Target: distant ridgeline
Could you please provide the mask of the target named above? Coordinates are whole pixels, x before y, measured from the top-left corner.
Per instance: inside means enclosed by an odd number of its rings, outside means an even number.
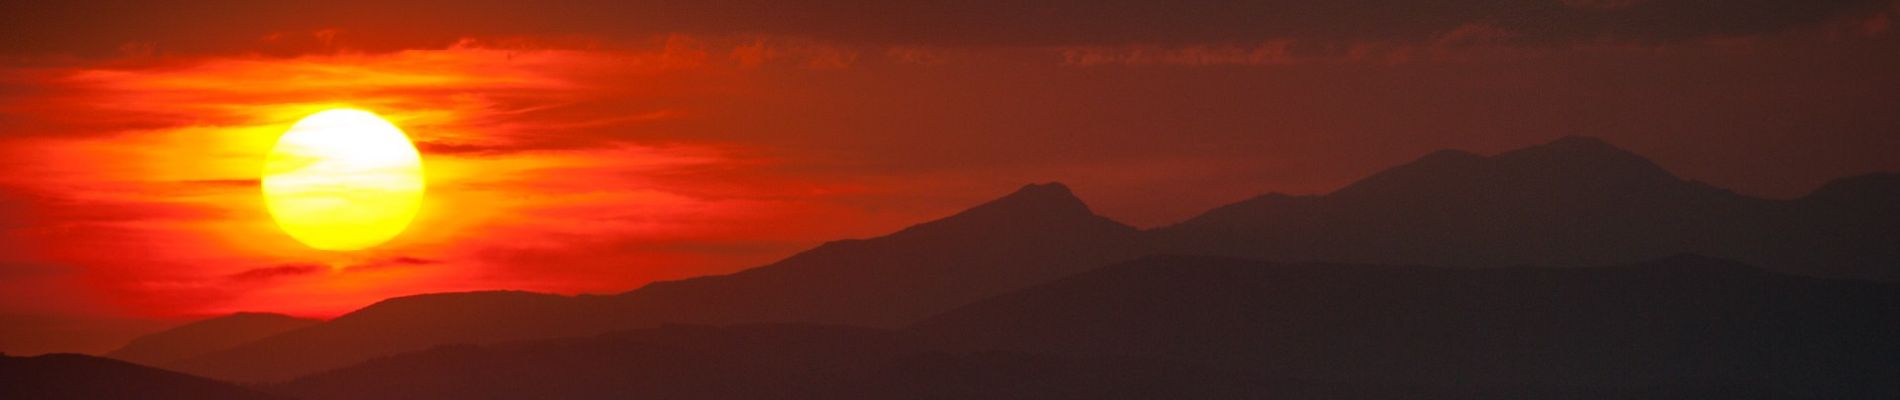
[[[1648,160],[1595,139],[1573,137],[1489,157],[1445,150],[1379,173],[1330,194],[1315,196],[1265,195],[1213,210],[1185,222],[1149,232],[1171,253],[1227,255],[1274,261],[1319,261],[1452,266],[1594,266],[1636,262],[1684,253],[1731,259],[1777,271],[1810,276],[1900,281],[1900,174],[1876,174],[1837,180],[1802,198],[1783,201],[1752,198],[1676,177]]]
[[[443,382],[480,382],[498,393],[565,393],[531,383],[480,378],[526,373],[514,366],[601,365],[659,374],[650,358],[596,359],[589,355],[641,351],[667,332],[528,343],[522,341],[685,324],[800,323],[862,326],[869,332],[791,330],[823,344],[839,336],[895,337],[893,347],[861,350],[866,358],[837,360],[801,353],[781,356],[851,367],[835,376],[809,376],[744,362],[694,366],[712,371],[756,371],[760,387],[795,386],[816,398],[853,379],[910,379],[920,388],[941,388],[962,377],[1008,386],[1004,377],[976,376],[969,368],[1062,373],[1049,382],[1098,382],[1106,378],[1147,388],[1203,387],[1220,394],[1300,396],[1338,392],[1339,384],[1378,393],[1521,394],[1551,388],[1599,388],[1603,397],[1698,397],[1767,392],[1856,394],[1889,389],[1897,362],[1895,284],[1900,278],[1900,175],[1882,174],[1843,179],[1796,200],[1758,199],[1680,179],[1647,160],[1594,139],[1567,138],[1490,157],[1444,150],[1369,177],[1331,194],[1311,196],[1267,195],[1222,207],[1175,225],[1143,231],[1097,215],[1059,183],[1035,184],[969,210],[876,238],[830,242],[771,264],[731,274],[657,283],[612,296],[560,296],[521,292],[443,293],[389,299],[327,322],[306,326],[283,319],[211,326],[249,326],[243,334],[192,331],[220,339],[163,338],[206,350],[193,355],[136,351],[156,366],[237,382],[279,382],[358,365],[276,388],[312,398],[455,397],[454,385],[415,385],[413,393],[396,390],[369,371],[415,371]],[[632,384],[623,375],[534,378],[600,388],[599,394],[695,393],[690,379]],[[971,392],[970,396],[1090,397],[1091,393],[1024,384],[1020,393]],[[456,347],[362,363],[366,360],[447,345],[504,343],[503,348]],[[928,356],[986,349],[1022,355]],[[718,335],[778,335],[781,329],[735,330]],[[1288,392],[1272,392],[1240,382],[1281,382]],[[1171,361],[1126,364],[1117,356]],[[1475,268],[1522,266],[1599,268]]]

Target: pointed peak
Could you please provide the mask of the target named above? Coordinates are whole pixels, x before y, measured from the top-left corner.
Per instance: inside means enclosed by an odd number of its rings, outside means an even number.
[[[1570,160],[1595,160],[1621,162],[1639,162],[1643,164],[1650,164],[1648,159],[1599,138],[1575,135],[1562,137],[1552,141],[1499,154],[1498,157],[1509,158],[1560,158]]]
[[[980,230],[1006,230],[1040,229],[1058,226],[1110,226],[1119,231],[1135,229],[1097,215],[1064,184],[1055,182],[1026,185],[1007,195],[976,206],[946,218],[910,227],[898,233],[912,232],[973,229]]]
[[[1002,199],[1017,198],[1035,198],[1057,200],[1064,200],[1073,199],[1079,202],[1079,199],[1075,197],[1069,187],[1062,183],[1053,181],[1051,182],[1026,184]]]
[[[1014,210],[1011,212],[1025,212],[1093,215],[1093,213],[1082,200],[1075,196],[1068,186],[1059,182],[1028,184],[1005,196],[980,205],[965,212],[967,214],[984,210]]]

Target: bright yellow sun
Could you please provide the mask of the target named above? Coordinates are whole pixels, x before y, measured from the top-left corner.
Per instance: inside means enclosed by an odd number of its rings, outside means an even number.
[[[419,153],[400,129],[373,113],[351,109],[332,109],[313,114],[297,122],[280,138],[267,158],[263,172],[262,188],[269,211],[278,225],[298,241],[317,249],[336,251],[360,250],[386,242],[404,230],[417,213],[425,188],[424,176]]]

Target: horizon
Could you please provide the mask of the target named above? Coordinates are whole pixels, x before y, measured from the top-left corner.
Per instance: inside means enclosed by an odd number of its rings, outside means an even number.
[[[390,300],[435,295],[489,292],[519,292],[568,296],[614,296],[636,291],[651,283],[691,279],[700,277],[726,275],[772,264],[768,262],[755,265],[742,266],[729,271],[638,283],[624,289],[584,292],[541,291],[503,287],[442,291],[432,291],[398,294],[328,313],[297,313],[266,309],[256,309],[183,315],[175,315],[148,319],[142,327],[120,334],[130,336],[160,332],[187,325],[195,321],[209,320],[229,316],[253,314],[276,315],[319,320],[328,320],[359,311]],[[1095,214],[1112,221],[1127,224],[1111,216],[1102,214],[1089,206],[1087,197],[1073,193],[1073,188],[1060,181],[1029,182],[1015,189],[941,215],[928,217],[882,232],[857,237],[829,238],[818,242],[825,243],[842,240],[859,240],[883,236],[933,221],[951,217],[979,206],[1018,195],[1029,189],[1056,185]],[[1476,153],[1459,149],[1439,149],[1395,164],[1380,172],[1407,166],[1433,155],[1446,152],[1468,154],[1488,159],[1503,154],[1569,141],[1581,141],[1608,146],[1611,151],[1638,156],[1645,161],[1654,161],[1592,136],[1567,135],[1534,145],[1488,153]],[[1175,221],[1147,226],[1129,225],[1139,231],[1150,232],[1187,222],[1209,211],[1263,197],[1278,195],[1305,196],[1325,196],[1377,174],[1376,172],[1327,192],[1308,194],[1293,194],[1277,192],[1266,192],[1206,208],[1202,213]],[[89,351],[52,351],[28,352],[23,355],[53,353],[74,353],[97,354],[120,346],[116,340],[102,343]],[[1830,183],[1851,179],[1875,176],[1892,176],[1900,172],[1873,171],[1866,173],[1840,177],[1823,182]],[[1805,198],[1808,194],[1789,198],[1773,198],[1752,196],[1744,193],[1735,193],[1741,197],[1775,201],[1790,201]],[[1662,171],[1686,183],[1705,184],[1696,180],[1678,176],[1664,166]],[[813,249],[809,247],[792,251],[773,260],[778,260]],[[1719,190],[1731,190],[1727,188],[1712,187]],[[1684,252],[1689,255],[1699,255],[1692,252]]]

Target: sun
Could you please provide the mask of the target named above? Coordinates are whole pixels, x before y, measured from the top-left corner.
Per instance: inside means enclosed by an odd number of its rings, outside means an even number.
[[[400,129],[373,113],[354,109],[332,109],[313,114],[299,121],[280,137],[266,159],[262,175],[262,190],[268,210],[277,224],[293,238],[313,248],[334,251],[362,250],[384,243],[402,232],[418,212],[426,184],[419,152]]]

